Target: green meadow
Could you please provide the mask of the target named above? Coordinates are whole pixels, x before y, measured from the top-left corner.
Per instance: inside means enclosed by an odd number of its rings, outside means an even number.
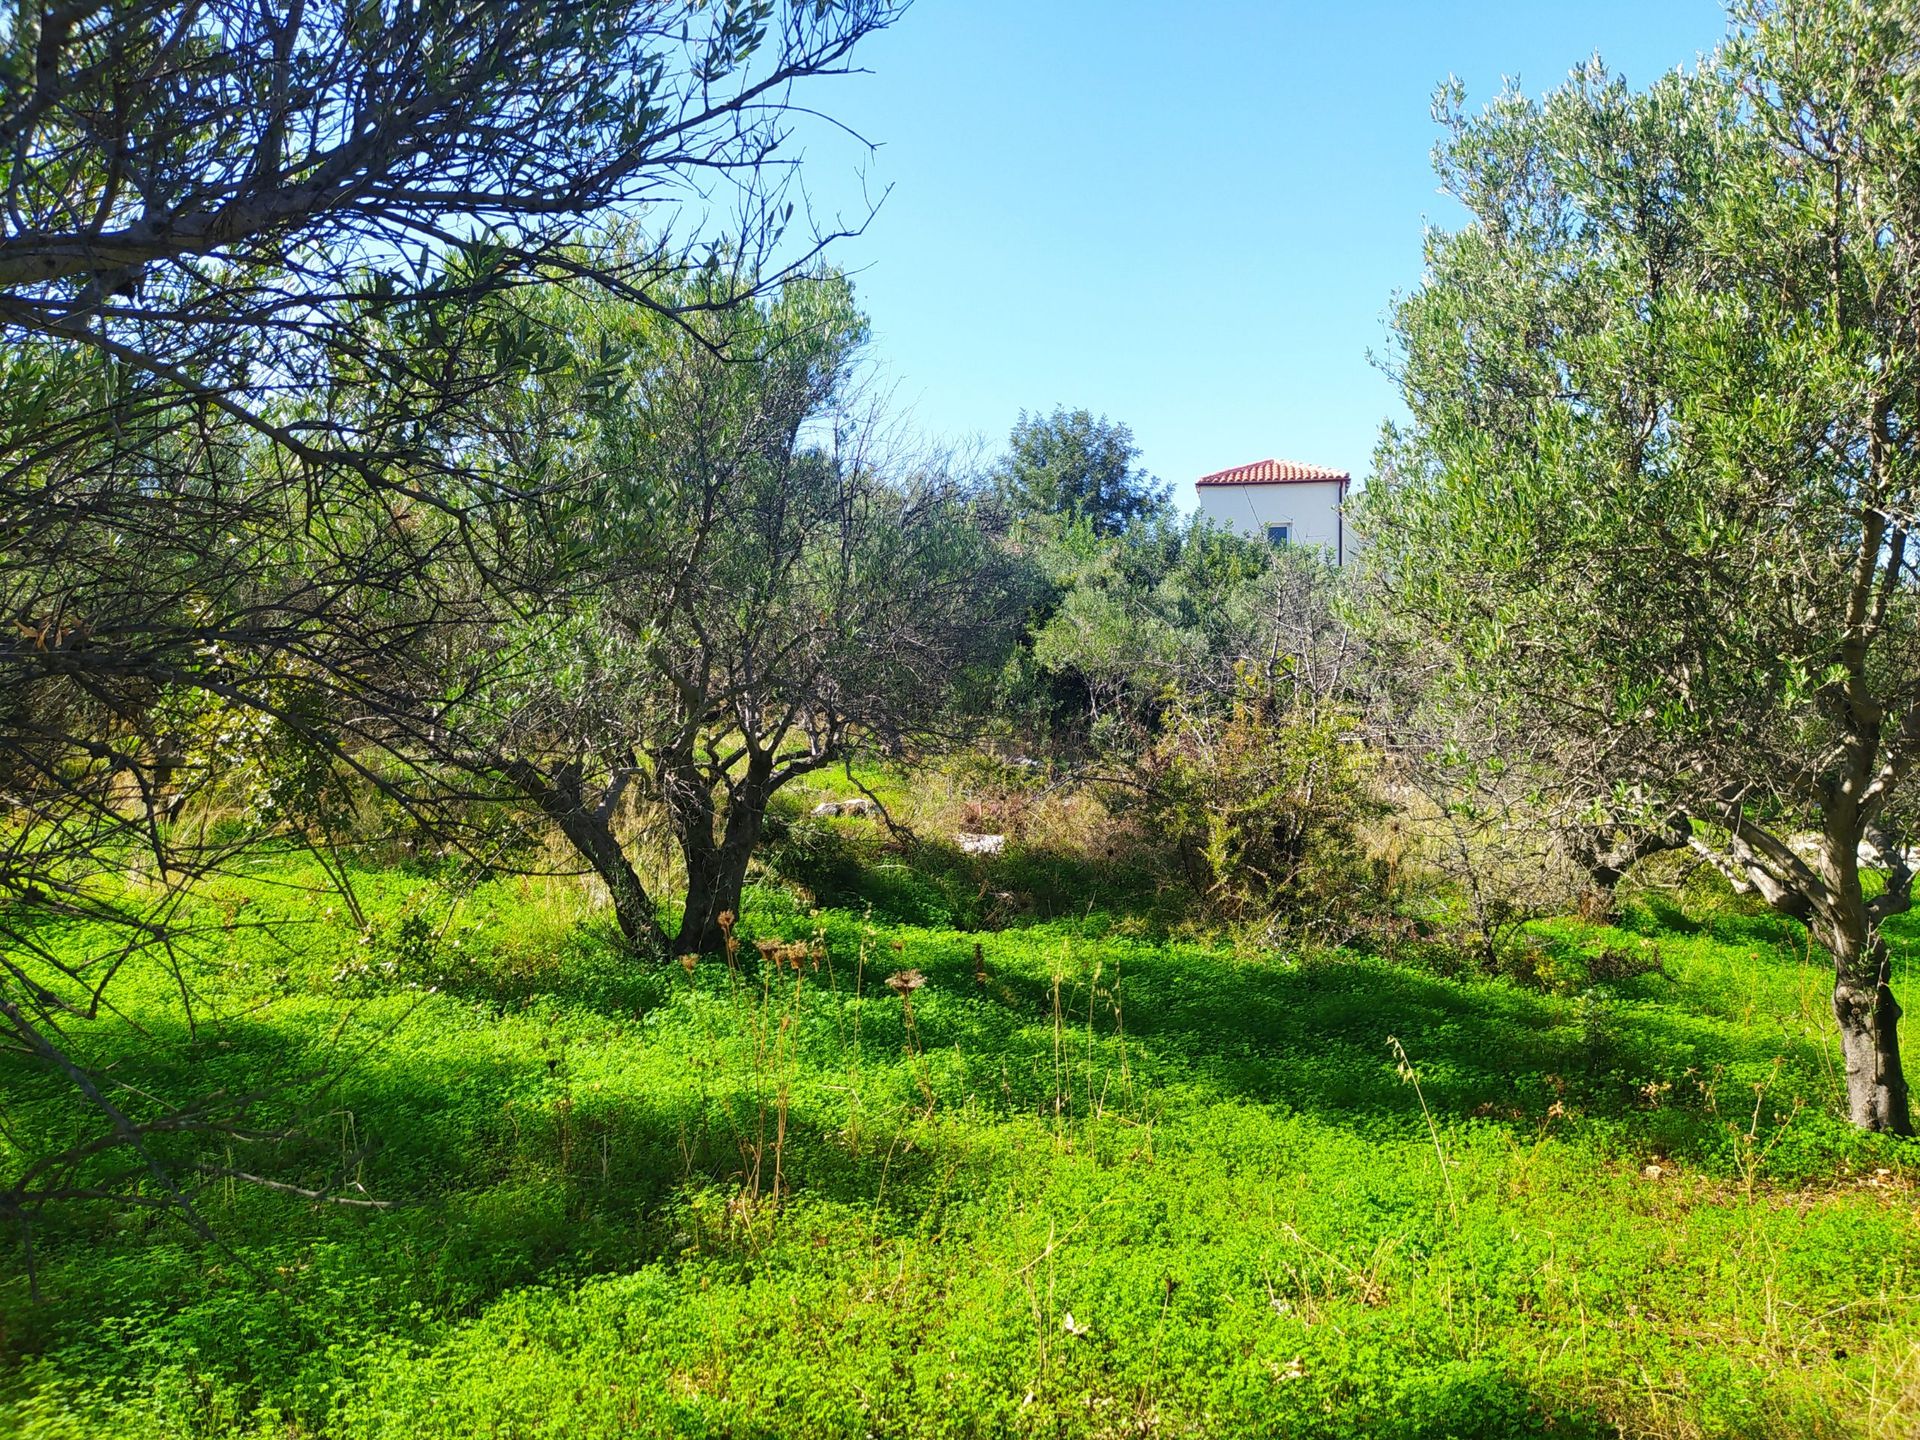
[[[1094,892],[1031,850],[979,861],[925,848],[917,860],[846,852],[804,891],[772,881],[750,891],[732,960],[661,969],[624,957],[578,883],[402,865],[354,872],[358,919],[309,864],[275,859],[195,893],[174,960],[142,959],[115,984],[112,1017],[74,1037],[95,1072],[156,1101],[261,1091],[258,1126],[294,1139],[172,1138],[169,1161],[198,1169],[209,1243],[167,1209],[81,1200],[47,1213],[0,1281],[0,1433],[24,1437],[845,1436],[1911,1436],[1920,1425],[1920,1205],[1912,1145],[1847,1127],[1823,959],[1795,927],[1724,904],[1692,915],[1651,894],[1629,894],[1617,926],[1539,925],[1530,984],[1345,950],[1276,954],[1181,938],[1145,890]],[[7,1146],[32,1154],[74,1141],[80,1122],[52,1076],[9,1058],[0,1074]],[[982,909],[1021,886],[1025,913],[982,929]],[[236,1179],[252,1173],[328,1194],[326,1203]],[[1916,927],[1901,921],[1902,962],[1910,975]]]

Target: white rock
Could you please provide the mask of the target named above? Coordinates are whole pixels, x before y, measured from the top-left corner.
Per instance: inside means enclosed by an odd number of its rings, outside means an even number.
[[[958,832],[956,838],[964,854],[997,855],[1004,851],[1007,837],[1003,834],[979,834],[968,832]]]
[[[874,801],[864,796],[845,799],[823,801],[810,812],[815,817],[860,816],[871,816],[878,813],[878,808]]]

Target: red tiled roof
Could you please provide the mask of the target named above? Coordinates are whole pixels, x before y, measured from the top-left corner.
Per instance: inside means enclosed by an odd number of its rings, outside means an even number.
[[[1292,461],[1269,459],[1208,474],[1194,483],[1201,487],[1241,485],[1306,483],[1336,481],[1344,485],[1351,482],[1348,472]]]

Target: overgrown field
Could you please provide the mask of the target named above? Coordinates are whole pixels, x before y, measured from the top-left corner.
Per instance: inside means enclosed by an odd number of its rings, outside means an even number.
[[[1293,958],[1172,939],[1147,906],[1096,892],[1067,918],[1042,904],[994,929],[956,929],[953,899],[1009,892],[1043,859],[1017,849],[999,861],[951,861],[937,886],[900,861],[841,875],[812,913],[771,887],[750,896],[736,964],[655,971],[622,959],[575,884],[388,868],[358,874],[359,920],[293,860],[198,895],[179,973],[145,960],[110,992],[120,1018],[75,1043],[132,1092],[178,1102],[217,1083],[304,1118],[299,1143],[175,1152],[392,1206],[323,1206],[231,1179],[201,1192],[219,1244],[202,1243],[166,1212],[77,1204],[34,1231],[36,1302],[14,1230],[0,1288],[0,1434],[51,1436],[1455,1436],[1910,1436],[1920,1431],[1920,1195],[1913,1147],[1847,1130],[1822,961],[1790,926],[1730,911],[1702,917],[1631,901],[1618,928],[1555,924],[1537,932],[1550,973],[1540,985],[1462,978],[1347,951]],[[0,1078],[7,1145],[70,1144],[75,1113],[50,1081],[11,1062]]]

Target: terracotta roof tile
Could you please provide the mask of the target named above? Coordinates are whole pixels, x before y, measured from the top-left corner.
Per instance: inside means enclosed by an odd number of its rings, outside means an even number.
[[[1194,483],[1201,487],[1260,484],[1287,484],[1337,481],[1344,485],[1350,483],[1350,473],[1319,466],[1284,460],[1269,459],[1208,474]]]

